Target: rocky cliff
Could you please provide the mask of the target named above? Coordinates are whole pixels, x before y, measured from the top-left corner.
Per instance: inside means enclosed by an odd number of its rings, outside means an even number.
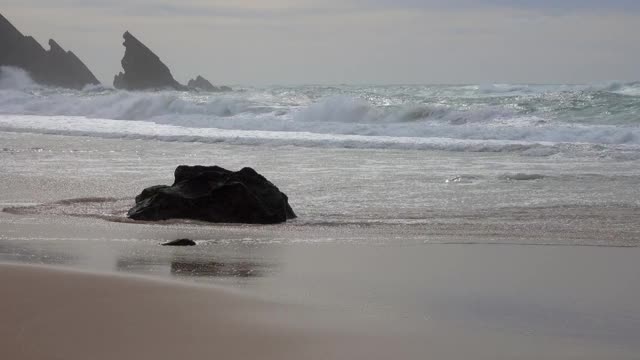
[[[45,85],[79,89],[90,84],[99,84],[99,82],[82,61],[72,51],[66,51],[53,40],[49,40],[50,50],[45,50],[32,36],[25,36],[10,23],[5,17],[0,14],[0,66],[13,66],[25,69],[36,82]]]

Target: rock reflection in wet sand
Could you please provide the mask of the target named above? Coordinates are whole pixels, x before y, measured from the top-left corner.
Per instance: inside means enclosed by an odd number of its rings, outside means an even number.
[[[263,277],[275,272],[274,262],[255,260],[255,254],[246,253],[246,248],[221,247],[211,248],[202,248],[192,251],[182,249],[169,251],[164,248],[144,242],[67,241],[22,241],[0,240],[0,261],[73,267],[92,271],[121,272],[155,276],[184,278],[191,277],[203,279],[208,278],[254,278]]]

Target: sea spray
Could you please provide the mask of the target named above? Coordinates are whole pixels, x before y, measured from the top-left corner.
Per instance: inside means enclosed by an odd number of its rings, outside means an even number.
[[[12,91],[29,90],[41,87],[35,83],[31,78],[27,72],[19,68],[6,66],[0,66],[0,90],[14,90]]]

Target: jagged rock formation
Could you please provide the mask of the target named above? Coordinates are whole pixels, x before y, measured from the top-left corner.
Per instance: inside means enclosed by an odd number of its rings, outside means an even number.
[[[296,217],[288,202],[287,196],[268,180],[251,168],[244,168],[236,173],[216,166],[179,166],[175,171],[175,180],[172,186],[159,185],[144,189],[135,199],[136,204],[128,211],[128,216],[135,220],[155,221],[171,219],[190,219],[221,223],[276,224]]]
[[[12,25],[4,16],[0,14],[0,66],[13,66],[21,68],[28,72],[35,82],[40,84],[70,88],[80,89],[89,84],[99,84],[99,82],[82,61],[72,51],[66,51],[53,40],[49,40],[50,50],[45,50],[32,36],[25,36]]]
[[[217,92],[232,91],[231,87],[223,86],[218,87],[211,84],[208,80],[203,77],[199,75],[196,79],[191,79],[187,85],[189,89],[201,91],[213,92]]]
[[[124,71],[115,76],[113,84],[115,88],[130,90],[153,90],[164,89],[187,90],[187,88],[176,81],[173,77],[168,67],[146,46],[126,30],[123,36],[124,40],[125,54],[121,62]]]

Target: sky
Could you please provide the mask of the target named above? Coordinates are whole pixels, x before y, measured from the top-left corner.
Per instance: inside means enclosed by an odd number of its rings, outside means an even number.
[[[120,61],[124,53],[122,34],[127,29],[155,52],[171,70],[177,80],[184,83],[200,74],[217,84],[267,85],[276,84],[424,84],[551,83],[589,83],[616,80],[628,81],[640,79],[640,0],[279,0],[3,0],[0,12],[25,34],[34,36],[44,46],[50,37],[80,57],[101,81],[110,85],[115,74],[121,70]]]

